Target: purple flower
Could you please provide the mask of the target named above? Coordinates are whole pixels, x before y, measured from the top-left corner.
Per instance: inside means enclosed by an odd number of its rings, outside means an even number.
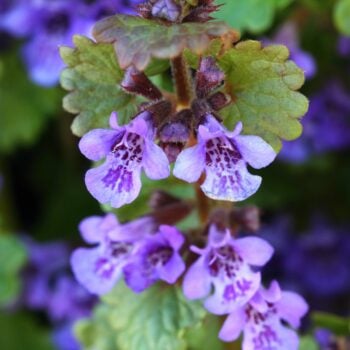
[[[285,22],[279,30],[272,40],[274,43],[286,45],[290,51],[290,59],[294,61],[305,73],[306,78],[311,78],[315,75],[317,67],[316,68],[316,63],[312,55],[304,51],[300,48],[297,28],[296,23],[292,22]]]
[[[32,31],[35,24],[35,16],[37,13],[37,9],[34,5],[33,1],[27,0],[0,0],[0,29],[6,31],[12,35],[16,37],[21,37],[28,36]]]
[[[290,142],[285,142],[282,150],[279,156],[279,159],[287,161],[299,163],[308,159],[311,155],[322,153],[329,151],[338,151],[350,147],[350,122],[348,116],[350,112],[350,94],[338,80],[328,81],[326,86],[310,98],[310,107],[308,112],[302,121],[304,130],[302,136],[297,140]]]
[[[301,317],[307,312],[308,307],[304,299],[298,294],[291,292],[281,291],[277,282],[272,282],[268,290],[261,287],[248,304],[240,308],[236,308],[227,318],[222,327],[219,334],[219,338],[225,341],[232,341],[238,338],[243,330],[243,339],[242,350],[282,349],[285,350],[297,350],[299,342],[298,337],[295,331],[286,327],[282,322],[282,320],[286,322],[296,329],[299,326]]]
[[[80,285],[76,281],[73,276],[67,275],[62,275],[55,284],[55,288],[51,292],[51,294],[47,308],[47,311],[51,319],[56,322],[71,322],[84,317],[88,317],[96,300]]]
[[[101,203],[108,203],[113,207],[118,208],[125,204],[131,203],[139,194],[141,187],[141,169],[143,168],[147,176],[152,179],[162,179],[169,176],[169,163],[167,157],[161,148],[154,143],[155,131],[148,112],[143,112],[125,126],[119,126],[114,119],[117,115],[112,113],[111,120],[111,126],[114,129],[95,129],[84,135],[79,144],[81,152],[89,159],[96,161],[106,158],[105,162],[101,165],[88,171],[85,178],[86,185],[90,193]]]
[[[62,242],[45,243],[39,244],[25,237],[24,240],[29,253],[29,261],[28,266],[25,272],[25,278],[24,297],[24,302],[29,308],[38,309],[44,309],[48,307],[52,293],[52,286],[49,282],[60,272],[64,271],[68,264],[69,258],[69,251],[67,246]]]
[[[140,292],[149,287],[158,280],[162,280],[173,285],[185,269],[185,265],[179,253],[179,251],[184,242],[184,236],[174,227],[166,225],[161,225],[157,233],[144,239],[144,241],[135,254],[131,261],[124,268],[125,280],[127,285],[135,292]]]
[[[309,233],[305,234],[294,244],[292,253],[286,256],[285,268],[288,272],[288,276],[296,281],[304,291],[314,296],[328,297],[343,293],[345,294],[350,291],[350,271],[348,267],[348,263],[350,254],[350,241],[348,231],[332,227],[323,220],[315,222]]]
[[[348,58],[350,54],[350,38],[346,36],[340,36],[338,40],[337,47],[337,48],[339,55],[345,58]]]
[[[212,284],[214,287],[214,293],[206,299],[205,306],[209,311],[215,314],[224,314],[232,312],[236,308],[245,305],[252,297],[260,287],[261,275],[255,267],[261,267],[270,259],[273,253],[273,249],[268,243],[261,239],[256,237],[249,237],[237,239],[233,239],[230,235],[229,229],[222,233],[213,224],[210,229],[207,247],[203,249],[192,247],[193,251],[201,256],[189,269],[184,277],[183,288],[185,296],[189,299],[197,299],[206,297],[210,294]]]
[[[141,219],[132,224],[120,225],[113,214],[108,214],[104,217],[95,216],[84,219],[80,224],[79,229],[84,240],[88,243],[98,245],[93,248],[79,248],[74,251],[71,258],[71,265],[76,278],[82,285],[92,293],[100,295],[104,294],[111,290],[122,274],[122,270],[134,251],[141,238],[149,231],[152,226],[147,218]],[[140,231],[140,225],[144,228]],[[132,226],[136,224],[136,229]]]
[[[54,329],[52,336],[53,343],[54,343],[58,350],[81,350],[81,347],[74,335],[73,329],[74,325],[71,323],[66,323]]]
[[[23,46],[23,56],[29,72],[30,78],[36,83],[43,86],[52,86],[57,84],[61,70],[64,68],[64,63],[60,57],[58,49],[59,45],[71,45],[71,39],[74,34],[89,35],[93,20],[83,15],[83,9],[82,4],[78,1],[53,1],[49,3],[41,4],[39,8],[35,8],[34,13],[36,15],[34,29],[29,41]]]
[[[175,176],[188,182],[194,182],[198,180],[205,169],[206,174],[206,178],[201,187],[204,192],[208,197],[219,200],[240,201],[245,199],[254,194],[258,189],[262,180],[260,176],[252,175],[247,171],[247,164],[257,169],[264,167],[271,163],[274,159],[276,154],[270,145],[266,143],[263,139],[257,136],[250,136],[240,135],[242,128],[242,124],[238,123],[234,131],[230,132],[219,123],[211,114],[206,116],[205,123],[199,126],[198,135],[198,144],[182,151],[179,155],[175,164],[174,173]]]

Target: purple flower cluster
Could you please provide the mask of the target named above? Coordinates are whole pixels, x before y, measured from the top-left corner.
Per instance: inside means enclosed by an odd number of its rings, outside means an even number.
[[[100,0],[90,4],[83,0],[0,0],[0,29],[7,31],[14,36],[27,39],[22,48],[22,53],[24,61],[27,66],[31,80],[37,84],[48,87],[57,84],[60,73],[64,65],[59,55],[58,47],[61,45],[70,45],[73,34],[89,35],[93,24],[97,20],[104,16],[113,14],[117,12],[132,12],[132,7],[141,1]]]
[[[108,214],[104,217],[90,217],[83,220],[80,225],[80,231],[84,240],[88,243],[98,245],[93,248],[79,248],[72,253],[71,262],[74,273],[78,281],[92,293],[100,295],[104,294],[111,290],[120,277],[124,275],[126,283],[133,291],[140,292],[149,287],[158,280],[162,280],[173,285],[186,268],[179,252],[184,242],[184,237],[175,227],[164,225],[157,226],[150,217],[145,217],[126,224],[120,224],[113,214]]]
[[[350,123],[349,119],[350,109],[350,92],[337,80],[327,82],[329,83],[317,93],[311,97],[309,110],[302,121],[304,130],[302,136],[298,139],[294,141],[284,143],[283,148],[279,156],[280,159],[296,163],[300,163],[306,161],[312,154],[318,154],[330,151],[339,151],[350,147]]]
[[[170,173],[169,161],[164,151],[155,143],[156,131],[150,111],[142,112],[126,126],[120,127],[115,120],[116,114],[111,114],[111,129],[95,129],[84,135],[79,144],[81,152],[88,158],[95,161],[105,158],[105,162],[101,165],[88,171],[85,178],[86,185],[90,193],[102,203],[108,203],[112,206],[118,208],[133,201],[139,194],[141,187],[141,168],[150,179],[162,179],[168,177]],[[174,176],[191,183],[198,180],[204,170],[207,176],[201,187],[203,191],[208,197],[221,200],[238,201],[246,199],[257,191],[261,183],[261,177],[249,173],[247,169],[248,164],[257,169],[264,167],[271,163],[276,155],[271,146],[257,136],[246,136],[240,135],[243,124],[239,123],[234,131],[230,132],[209,113],[204,119],[198,130],[198,144],[185,149],[178,155],[174,169]]]
[[[86,291],[82,286],[78,284],[69,270],[69,260],[70,250],[66,244],[62,242],[57,242],[41,244],[35,242],[29,239],[25,238],[25,242],[27,246],[29,258],[29,262],[24,272],[24,290],[22,298],[22,303],[27,307],[34,310],[43,311],[47,314],[54,328],[53,335],[53,340],[60,350],[78,350],[79,346],[72,333],[72,325],[77,319],[89,316],[96,301],[96,298]]]
[[[307,311],[307,306],[303,298],[292,292],[281,292],[277,282],[273,283],[267,292],[262,286],[260,268],[266,264],[273,254],[273,248],[265,241],[256,237],[233,239],[228,229],[222,231],[214,224],[210,226],[207,246],[202,249],[191,245],[191,250],[201,256],[188,269],[184,276],[183,285],[183,293],[189,300],[205,298],[204,305],[209,312],[220,315],[229,315],[219,335],[222,340],[231,341],[237,338],[240,332],[244,330],[244,349],[260,349],[267,346],[293,350],[297,349],[298,339],[296,333],[282,324],[281,319],[296,328],[300,319]],[[85,242],[98,245],[92,248],[77,248],[70,259],[77,280],[91,292],[100,295],[109,292],[123,274],[126,284],[135,292],[141,292],[160,279],[173,285],[187,268],[180,254],[180,250],[184,242],[184,237],[175,227],[163,225],[157,226],[151,217],[146,217],[121,225],[112,213],[102,217],[90,217],[81,221],[80,230]]]
[[[184,277],[183,288],[185,296],[190,299],[197,299],[206,298],[204,305],[209,312],[220,315],[229,314],[219,334],[220,340],[229,341],[237,340],[242,330],[244,334],[243,350],[271,348],[293,350],[298,349],[298,338],[295,332],[281,324],[282,319],[295,328],[299,326],[300,319],[307,311],[308,307],[303,298],[295,293],[281,291],[277,282],[273,282],[267,291],[261,285],[261,275],[259,270],[271,257],[274,249],[265,241],[256,237],[233,239],[228,230],[220,231],[214,224],[210,229],[207,248],[201,249],[192,246],[193,251],[201,256],[189,269]]]

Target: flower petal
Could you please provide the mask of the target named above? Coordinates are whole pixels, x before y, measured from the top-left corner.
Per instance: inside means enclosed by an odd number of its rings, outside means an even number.
[[[174,253],[170,260],[161,268],[159,270],[159,278],[163,280],[170,284],[172,284],[176,282],[176,281],[184,271],[186,267],[180,255],[176,253]]]
[[[229,342],[236,340],[239,336],[242,331],[245,324],[245,312],[244,308],[238,308],[234,310],[233,310],[231,314],[227,317],[220,330],[219,334],[219,338],[224,341]]]
[[[225,281],[218,279],[213,280],[215,287],[215,293],[205,301],[205,308],[210,312],[219,315],[230,313],[238,307],[244,306],[254,295],[260,287],[261,279],[260,273],[254,273],[246,263],[240,269],[235,272],[236,276],[232,279],[225,279]]]
[[[112,154],[101,166],[91,169],[86,173],[85,180],[87,188],[92,195],[94,197],[101,203],[109,203],[113,207],[118,208],[133,201],[138,195],[141,188],[140,171],[140,167],[136,167],[131,170],[125,168],[123,164],[119,164],[119,160],[114,158]]]
[[[254,194],[260,186],[262,180],[260,176],[252,175],[248,172],[245,164],[243,161],[239,161],[235,166],[230,169],[213,166],[206,166],[206,178],[201,187],[204,193],[210,198],[218,200],[239,201],[244,200]]]
[[[123,135],[123,131],[119,130],[118,131],[110,129],[94,129],[89,132],[83,136],[79,143],[79,148],[82,153],[90,160],[97,161],[105,157],[112,149],[115,144]]]
[[[79,225],[79,230],[85,242],[94,244],[102,241],[104,237],[104,235],[101,229],[100,230],[100,225],[103,219],[101,216],[92,216],[82,220]]]
[[[71,265],[75,276],[79,283],[85,287],[89,292],[100,295],[104,294],[110,291],[113,287],[120,276],[121,272],[121,268],[113,265],[107,260],[102,257],[99,248],[88,249],[82,248],[78,248],[73,253],[71,257]]]
[[[139,263],[135,262],[133,263],[127,264],[123,269],[125,280],[125,282],[131,290],[132,289],[135,293],[139,293],[146,289],[153,284],[156,280],[156,279],[151,277],[153,277],[153,275],[149,276],[147,276],[141,267]]]
[[[255,136],[237,135],[234,140],[244,160],[250,165],[254,168],[259,169],[264,167],[270,164],[276,157],[276,153],[271,146],[260,137]]]
[[[308,306],[305,300],[301,296],[296,293],[292,292],[282,292],[282,298],[277,302],[275,304],[279,313],[281,317],[295,328],[299,327],[300,323],[300,319],[305,315],[308,310]]]
[[[259,266],[263,266],[269,261],[273,254],[273,247],[266,241],[260,238],[256,237],[247,237],[234,240],[232,244],[239,255],[248,263],[252,265]]]
[[[200,257],[188,270],[184,277],[183,286],[183,290],[185,297],[191,300],[203,298],[209,294],[211,287],[211,279],[209,273],[204,264],[204,257]]]
[[[173,172],[174,176],[187,182],[191,183],[197,181],[202,173],[205,165],[205,150],[204,145],[200,144],[196,144],[198,145],[191,147],[184,150],[178,155],[174,168]]]
[[[175,227],[167,225],[162,225],[158,228],[161,234],[174,250],[177,251],[180,249],[184,242],[184,237]]]
[[[163,179],[170,175],[170,168],[168,159],[166,155],[162,149],[152,141],[145,139],[144,151],[143,152],[142,164],[146,174],[149,178],[154,180]]]

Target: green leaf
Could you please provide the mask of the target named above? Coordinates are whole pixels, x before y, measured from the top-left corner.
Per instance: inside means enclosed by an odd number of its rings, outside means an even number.
[[[24,264],[26,260],[26,251],[22,243],[17,239],[14,236],[1,234],[0,237],[0,305],[6,305],[14,300],[17,296],[20,291],[21,286],[19,272],[21,268]]]
[[[10,314],[0,313],[0,349],[7,350],[55,350],[51,342],[49,332],[39,326],[33,318],[25,314]]]
[[[273,45],[262,48],[261,43],[254,41],[244,41],[239,43],[225,54],[217,61],[226,74],[226,92],[231,95],[233,102],[220,112],[226,124],[230,129],[240,120],[243,124],[243,133],[260,136],[273,146],[277,152],[281,147],[281,139],[292,140],[301,135],[302,127],[298,119],[304,115],[308,108],[308,100],[300,93],[295,91],[304,84],[304,73],[291,61],[287,60],[289,53],[287,48],[281,45]]]
[[[339,0],[335,6],[333,15],[335,23],[337,28],[341,33],[345,35],[350,36],[350,0]]]
[[[208,314],[201,323],[187,331],[185,337],[188,350],[198,350],[207,349],[224,350],[224,344],[219,340],[218,335],[221,327],[221,323],[219,318],[214,315]]]
[[[311,315],[314,326],[317,327],[326,328],[335,334],[340,336],[344,335],[346,336],[350,335],[350,318],[346,318],[342,317],[336,315],[323,312],[315,312]]]
[[[193,23],[173,24],[170,26],[166,26],[151,20],[138,17],[123,15],[117,15],[103,19],[96,24],[93,31],[93,35],[97,42],[114,43],[120,66],[125,68],[133,64],[140,70],[144,70],[148,65],[152,57],[162,59],[167,59],[177,57],[186,47],[198,54],[204,52],[213,38],[222,36],[232,30],[223,22]]]
[[[294,0],[225,0],[217,0],[217,4],[224,4],[214,15],[215,18],[223,20],[229,24],[234,28],[241,31],[245,31],[247,30],[253,33],[260,33],[269,28],[272,24],[275,12],[289,5]]]
[[[104,301],[111,307],[110,318],[111,325],[116,333],[118,350],[182,350],[187,348],[186,342],[184,338],[185,332],[199,324],[204,318],[206,314],[200,302],[190,302],[185,299],[180,288],[175,286],[171,287],[160,283],[152,287],[140,294],[135,294],[123,284],[119,283],[113,292],[104,297]]]
[[[0,85],[0,152],[8,153],[12,151],[17,147],[23,145],[29,145],[36,141],[38,137],[53,113],[59,105],[61,95],[59,89],[45,89],[31,83],[28,78],[27,74],[18,57],[11,54],[3,57],[1,64]]]
[[[68,67],[64,69],[61,75],[61,81],[62,87],[71,92],[63,99],[63,106],[69,113],[78,114],[72,125],[72,132],[80,137],[90,130],[96,128],[106,128],[109,124],[109,117],[112,111],[118,111],[118,120],[120,124],[126,124],[137,111],[136,98],[124,92],[119,85],[123,77],[123,72],[117,62],[112,45],[106,44],[98,44],[87,38],[82,36],[74,36],[73,40],[75,45],[74,49],[66,47],[62,47],[60,51],[62,58]]]
[[[91,319],[87,319],[79,320],[75,325],[74,329],[76,338],[78,339],[83,346],[83,350],[118,350],[116,333],[112,328],[109,323],[109,319],[110,309],[108,305],[100,304],[95,308],[93,316]]]
[[[17,272],[24,264],[26,260],[26,251],[24,246],[15,236],[2,234],[0,236],[0,274],[11,274]]]
[[[305,336],[300,338],[299,350],[319,350],[319,347],[315,340],[310,336]]]

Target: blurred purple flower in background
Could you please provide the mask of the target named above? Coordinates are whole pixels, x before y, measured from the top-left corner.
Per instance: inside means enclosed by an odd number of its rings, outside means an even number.
[[[77,283],[69,268],[69,261],[70,249],[64,242],[37,243],[25,236],[24,241],[27,246],[29,259],[28,265],[24,271],[24,289],[22,299],[22,303],[30,309],[45,312],[50,320],[54,329],[52,337],[53,341],[60,350],[76,350],[80,349],[74,337],[72,328],[73,322],[81,318],[89,316],[97,299],[89,293],[81,286]]]
[[[59,53],[59,46],[63,45],[68,46],[72,46],[72,36],[76,34],[90,36],[91,28],[95,21],[103,17],[117,13],[134,13],[133,9],[134,5],[138,4],[142,0],[107,0],[97,1],[89,4],[83,0],[0,0],[0,29],[4,30],[16,37],[26,38],[22,48],[22,53],[24,61],[27,67],[30,78],[35,83],[46,87],[55,86],[58,82],[60,73],[64,65]]]
[[[316,62],[310,53],[303,51],[300,45],[299,34],[297,24],[293,22],[287,22],[283,24],[272,38],[271,40],[264,40],[265,43],[283,44],[283,45],[287,46],[290,51],[290,59],[294,61],[305,73],[305,77],[308,79],[313,77],[316,73],[317,67]]]
[[[302,123],[304,128],[303,133],[299,139],[289,142],[284,142],[282,150],[279,155],[279,159],[286,161],[297,163],[301,163],[305,161],[313,154],[318,154],[330,151],[339,151],[350,147],[350,92],[337,80],[331,80],[322,90],[310,97],[310,104],[309,111],[302,120]]]
[[[345,58],[350,58],[350,37],[342,36],[340,36],[337,43],[337,48],[339,55]]]
[[[336,303],[338,298],[347,295],[350,291],[350,270],[348,264],[350,253],[350,242],[349,227],[334,227],[323,218],[316,215],[308,230],[300,233],[293,229],[293,222],[288,217],[277,217],[271,224],[267,225],[261,230],[260,235],[275,247],[275,255],[266,267],[264,275],[277,277],[283,286],[297,291],[307,296],[308,300],[313,307],[330,312],[337,307]]]

